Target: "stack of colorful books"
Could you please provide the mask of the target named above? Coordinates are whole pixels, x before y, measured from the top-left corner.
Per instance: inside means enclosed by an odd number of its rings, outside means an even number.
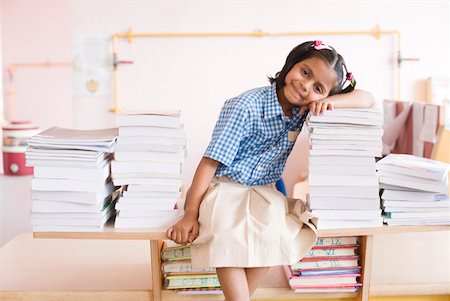
[[[119,134],[114,156],[111,166],[112,177],[115,185],[126,185],[123,195],[116,205],[118,212],[115,222],[115,228],[166,228],[173,224],[181,217],[176,205],[180,202],[182,181],[182,164],[186,156],[184,133],[179,111],[146,111],[130,112],[121,113],[116,120],[119,127]]]
[[[377,169],[380,176],[380,186],[383,190],[381,197],[382,201],[382,207],[384,214],[384,222],[390,225],[446,225],[450,224],[450,199],[448,195],[448,178],[449,164],[421,157],[405,154],[390,154],[377,162]]]
[[[191,262],[190,245],[178,245],[170,241],[165,241],[161,252],[162,264],[162,270],[165,286],[166,289],[175,290],[180,294],[221,294],[220,284],[216,272],[215,268],[193,268]]]
[[[359,280],[361,269],[359,263],[359,246],[357,237],[331,237],[329,238],[319,238],[315,245],[302,260],[292,265],[284,267],[289,284],[293,291],[301,293],[345,292],[356,292],[362,284]]]

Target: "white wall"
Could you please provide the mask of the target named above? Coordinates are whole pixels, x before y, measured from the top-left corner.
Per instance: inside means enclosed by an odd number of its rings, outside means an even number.
[[[401,72],[401,97],[410,100],[424,100],[426,95],[425,81],[428,76],[448,73],[449,57],[448,2],[387,1],[381,2],[364,1],[342,2],[320,1],[235,2],[215,1],[77,1],[43,1],[4,1],[2,5],[3,41],[3,66],[14,63],[52,61],[71,61],[71,41],[74,37],[109,39],[113,33],[125,32],[130,28],[135,32],[251,32],[258,29],[270,33],[284,32],[370,30],[378,24],[384,29],[401,30],[403,56],[420,56],[421,62],[403,62]],[[344,56],[360,87],[372,92],[378,100],[395,97],[395,38],[387,35],[378,40],[369,35],[353,36],[326,36],[198,38],[135,38],[130,45],[124,40],[118,41],[119,59],[135,61],[133,65],[119,65],[119,99],[121,106],[128,108],[182,108],[185,121],[189,155],[184,170],[185,182],[189,184],[196,166],[207,143],[222,103],[228,98],[253,87],[267,85],[266,77],[280,70],[288,53],[295,45],[306,40],[321,39],[337,48]],[[113,106],[112,96],[92,97],[74,97],[69,67],[23,68],[17,71],[13,86],[16,91],[16,119],[32,119],[43,128],[54,125],[81,128],[93,128],[114,126],[114,115],[107,111]],[[296,163],[288,162],[285,177],[290,189],[301,171],[306,171],[306,148],[304,134],[293,152]],[[11,86],[5,79],[5,91]]]
[[[1,41],[3,72],[9,64],[72,60],[72,37],[110,38],[112,34],[126,31],[131,27],[134,32],[250,32],[257,29],[267,32],[369,30],[379,24],[382,29],[400,30],[402,39],[401,46],[405,57],[420,57],[420,63],[404,62],[401,71],[401,97],[408,100],[422,100],[426,98],[425,80],[431,75],[448,75],[450,68],[449,21],[450,11],[448,1],[272,1],[131,1],[53,1],[49,0],[21,1],[3,0],[0,5],[2,37]],[[120,40],[119,47],[119,59],[132,59],[133,65],[119,66],[119,92],[121,105],[130,108],[182,108],[185,120],[189,154],[184,171],[184,180],[189,185],[196,165],[206,146],[221,105],[226,99],[252,87],[266,85],[266,75],[272,75],[282,67],[286,56],[293,46],[306,40],[321,39],[337,48],[344,56],[360,87],[372,92],[378,100],[395,97],[395,40],[389,35],[377,40],[371,36],[339,36],[312,36],[245,38],[150,38],[134,39],[132,45]],[[19,68],[15,74],[13,86],[16,92],[16,119],[30,119],[43,128],[57,126],[85,128],[114,126],[114,116],[107,111],[114,104],[111,95],[100,97],[74,97],[72,86],[72,71],[66,67],[48,68]],[[290,187],[301,172],[306,170],[306,142],[303,134],[296,146],[286,169],[285,177]],[[0,207],[19,201],[26,208],[30,207],[28,192],[22,185],[13,201],[6,189],[12,181],[9,176],[1,192]],[[379,239],[378,252],[389,252],[389,244],[395,249],[407,245],[412,238],[397,235]],[[449,240],[439,243],[440,235],[428,234],[416,237],[425,245],[439,245],[448,255]],[[387,271],[384,267],[375,271],[374,281],[382,283]],[[3,75],[4,93],[12,86],[7,77]],[[424,255],[408,249],[410,257]],[[13,217],[26,218],[23,210]],[[448,281],[448,275],[441,275],[440,281]],[[9,238],[10,234],[0,237],[0,246],[3,240]],[[9,230],[6,223],[1,231]],[[31,228],[28,223],[21,230]],[[404,275],[397,275],[401,280]]]
[[[3,122],[4,114],[3,109],[4,111],[4,98],[3,93],[4,95],[3,88],[3,73],[4,72],[0,73],[0,124],[4,123]],[[2,7],[0,4],[0,66],[3,66],[2,61],[2,24],[1,19],[2,11]]]
[[[1,175],[0,173],[0,248],[7,242],[19,233],[32,231],[30,215],[31,207],[31,192],[30,188],[31,184],[31,176],[24,176],[16,177]]]
[[[4,122],[4,101],[3,80],[3,72],[1,72],[0,75],[0,124],[1,126]],[[2,11],[2,7],[0,4],[0,66],[3,66],[2,61],[2,24],[1,19]],[[3,171],[3,160],[0,160],[0,173],[4,172]],[[0,152],[2,149],[2,145],[0,145]],[[3,134],[2,130],[0,128],[0,133]]]

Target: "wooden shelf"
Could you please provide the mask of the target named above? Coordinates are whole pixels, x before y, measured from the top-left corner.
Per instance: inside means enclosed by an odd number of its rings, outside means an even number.
[[[254,299],[283,299],[287,300],[292,299],[321,298],[352,298],[359,301],[367,301],[372,294],[371,287],[371,277],[373,246],[373,236],[381,234],[407,233],[418,232],[445,231],[450,230],[450,226],[425,226],[387,226],[372,228],[349,229],[319,230],[319,237],[361,236],[360,257],[362,267],[361,280],[362,286],[358,293],[303,294],[294,293],[288,288],[261,288],[257,289],[254,295]],[[162,289],[161,263],[159,253],[161,245],[161,240],[166,239],[164,229],[115,229],[112,225],[108,225],[99,232],[33,232],[33,238],[68,239],[96,239],[119,240],[146,240],[150,241],[152,283],[161,285],[154,285],[152,290],[149,295],[149,300],[159,301],[194,300],[198,300],[199,296],[194,295],[180,296],[176,292]],[[223,300],[223,295],[207,295],[200,297],[205,300]],[[440,293],[445,290],[440,287],[437,291]]]
[[[312,294],[312,293],[307,294],[301,293],[293,293],[290,288],[258,288],[253,295],[251,299],[258,300],[299,300],[303,299],[328,298],[355,298],[357,295],[357,293],[329,293],[325,294],[321,293]],[[223,300],[224,298],[222,294],[214,295],[183,295],[181,296],[177,294],[177,292],[169,290],[162,290],[162,299],[165,301],[192,301],[202,300],[208,301]]]
[[[410,226],[387,226],[370,228],[350,229],[340,229],[322,230],[318,230],[319,236],[324,237],[352,236],[368,236],[382,234],[412,233],[413,232],[428,232],[445,231],[450,230],[450,225],[438,225],[436,226],[432,225]]]
[[[97,232],[33,232],[33,238],[45,238],[68,239],[102,239],[125,240],[162,240],[167,239],[165,235],[165,229],[116,229],[111,226],[113,225],[107,225],[105,228]],[[318,230],[319,237],[359,236],[368,236],[380,234],[408,233],[415,232],[430,232],[450,230],[450,226],[435,226],[428,225],[424,226],[387,226],[371,228],[349,229]]]
[[[154,301],[151,291],[145,291],[30,291],[6,292],[0,291],[0,300],[16,300],[39,301],[55,300],[68,301],[88,301],[92,300],[101,301],[107,301],[111,300],[120,301],[126,301],[130,300],[139,301]],[[447,282],[438,284],[412,284],[400,285],[396,284],[390,285],[372,285],[370,296],[405,296],[409,295],[413,296],[422,295],[446,295],[450,294],[450,289]],[[347,299],[356,298],[357,293],[302,294],[292,293],[289,288],[260,288],[255,291],[252,300],[292,300],[313,299],[318,298],[322,299],[326,298],[333,299]],[[173,291],[163,290],[161,296],[163,301],[195,301],[199,300],[206,301],[223,301],[223,295],[187,295],[181,296]]]
[[[111,225],[106,225],[101,231],[93,232],[33,232],[33,237],[36,238],[63,239],[100,239],[123,240],[162,240],[167,239],[165,235],[165,229],[116,229]]]
[[[53,300],[64,301],[108,301],[112,300],[117,301],[127,301],[131,300],[136,301],[154,301],[151,291],[10,291],[0,291],[0,300],[29,301],[49,301]]]

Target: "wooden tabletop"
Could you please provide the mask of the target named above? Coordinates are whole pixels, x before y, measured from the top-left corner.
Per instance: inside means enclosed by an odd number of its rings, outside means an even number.
[[[112,225],[108,225],[100,231],[94,232],[33,232],[33,238],[54,238],[77,239],[101,239],[124,240],[162,240],[166,239],[165,233],[165,229],[115,229]],[[429,225],[423,226],[386,226],[371,228],[347,229],[341,229],[319,230],[319,236],[322,237],[360,236],[366,236],[380,234],[407,233],[419,232],[450,231],[450,225],[437,226]]]

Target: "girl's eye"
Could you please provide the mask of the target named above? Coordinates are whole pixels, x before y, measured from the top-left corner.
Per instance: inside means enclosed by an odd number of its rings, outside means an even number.
[[[304,69],[301,69],[302,74],[304,75],[308,75],[308,71]]]
[[[320,86],[316,86],[315,90],[319,93],[321,94],[322,92],[322,90]]]

